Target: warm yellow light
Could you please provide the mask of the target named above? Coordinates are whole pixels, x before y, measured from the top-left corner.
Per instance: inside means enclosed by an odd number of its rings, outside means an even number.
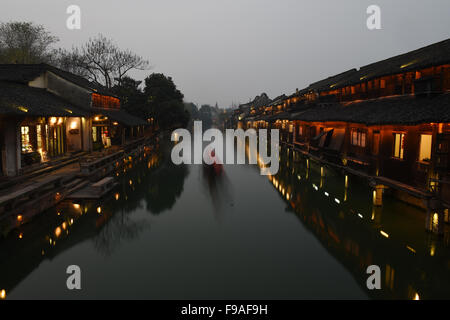
[[[116,193],[115,196],[115,200],[118,201],[120,197],[119,193]]]
[[[51,117],[50,120],[50,124],[53,125],[57,122],[57,118],[55,117]]]
[[[22,239],[23,237],[23,233],[20,233],[19,235],[19,239]]]
[[[56,228],[54,233],[57,238],[60,237],[60,236],[62,232],[61,228],[59,227]]]
[[[58,120],[58,124],[62,124],[63,120],[64,119],[60,118]]]
[[[118,125],[118,122],[113,122],[113,125],[116,126]]]
[[[418,293],[416,293],[413,300],[417,300],[416,301],[420,300],[420,297]]]
[[[63,222],[62,225],[63,230],[66,230],[67,228],[67,223],[65,222]]]
[[[413,253],[416,253],[416,250],[413,248],[409,246],[407,246],[407,249]]]
[[[23,220],[23,216],[21,215],[17,215],[17,220],[18,222],[22,222]]]
[[[430,250],[430,256],[434,257],[435,256],[435,252],[436,248],[434,244],[432,244]]]
[[[386,238],[389,238],[389,234],[388,234],[385,232],[381,230],[380,233],[380,234]]]
[[[70,129],[75,130],[73,129],[77,129],[78,125],[79,124],[75,121],[72,121],[70,125]]]
[[[29,112],[28,111],[28,109],[22,106],[17,107],[19,110],[25,113]]]
[[[97,207],[97,213],[100,214],[101,214],[102,210],[102,208],[101,207]]]
[[[79,208],[80,210],[80,205],[78,204],[73,204],[73,207],[78,210]]]
[[[129,180],[129,184],[130,186],[134,183],[133,182],[132,180]]]
[[[412,61],[408,63],[401,65],[400,68],[402,68],[402,69],[410,66],[416,63],[417,61],[415,60],[413,61]]]
[[[6,297],[6,292],[3,288],[0,292],[0,299],[5,299]]]
[[[97,115],[94,119],[95,121],[99,121],[100,119]]]
[[[420,144],[419,161],[422,161],[427,162],[431,161],[432,141],[432,135],[430,134],[422,134],[421,137]]]

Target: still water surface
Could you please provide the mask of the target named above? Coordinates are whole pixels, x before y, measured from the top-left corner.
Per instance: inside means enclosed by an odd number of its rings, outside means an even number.
[[[133,161],[127,170],[119,173],[120,185],[111,195],[99,202],[65,202],[41,215],[34,221],[0,240],[0,289],[6,289],[8,299],[70,299],[74,298],[131,299],[375,299],[450,298],[450,252],[447,233],[444,239],[424,232],[424,212],[392,199],[386,199],[383,208],[372,208],[371,193],[366,182],[349,177],[347,189],[344,176],[339,172],[326,171],[326,177],[322,179],[317,165],[282,148],[280,172],[274,177],[260,176],[258,167],[249,165],[225,166],[224,176],[214,178],[201,166],[174,166],[169,159],[170,145],[162,144],[158,151]],[[77,264],[82,269],[82,291],[73,292],[66,289],[66,267]],[[366,268],[374,263],[382,268],[382,290],[374,292],[366,288]]]

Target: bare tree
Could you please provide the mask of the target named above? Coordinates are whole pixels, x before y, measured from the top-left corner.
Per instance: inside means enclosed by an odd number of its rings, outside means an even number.
[[[20,63],[24,64],[48,62],[52,60],[54,52],[51,47],[55,43],[60,40],[54,36],[41,25],[37,25],[31,22],[9,22],[7,23],[0,23],[0,63]]]
[[[123,77],[131,70],[146,70],[149,66],[149,62],[140,56],[128,50],[121,50],[112,40],[107,38],[102,35],[100,35],[95,38],[91,38],[87,43],[78,48],[76,47],[70,52],[66,50],[59,50],[58,55],[59,67],[71,72],[84,76],[91,80],[110,88],[114,86],[115,82],[121,83]]]

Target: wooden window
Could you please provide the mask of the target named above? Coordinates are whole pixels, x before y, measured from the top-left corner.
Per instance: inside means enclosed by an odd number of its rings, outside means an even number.
[[[430,134],[423,134],[421,135],[420,146],[419,161],[425,162],[429,162],[431,161],[432,141],[432,135]]]
[[[360,147],[366,147],[366,132],[359,130],[355,129],[352,131],[352,135],[351,140],[352,145]]]
[[[399,159],[404,159],[404,152],[405,138],[405,134],[403,133],[394,133],[394,146],[393,157]]]

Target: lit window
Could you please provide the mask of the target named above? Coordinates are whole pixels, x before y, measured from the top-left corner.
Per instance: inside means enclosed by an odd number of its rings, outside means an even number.
[[[30,142],[29,127],[27,126],[22,126],[21,129],[21,140],[22,152],[32,152],[32,146]]]
[[[363,131],[357,130],[353,130],[352,133],[352,137],[351,141],[352,145],[362,147],[366,147],[366,133]]]
[[[394,136],[394,155],[393,153],[394,158],[400,159],[404,159],[404,144],[405,134],[403,133],[395,133]]]
[[[42,127],[41,125],[37,125],[36,127],[37,137],[37,147],[38,149],[42,149],[43,147],[43,142],[42,131]]]
[[[381,89],[385,89],[386,87],[386,80],[381,80],[380,83],[380,87]]]
[[[432,135],[428,134],[422,134],[421,137],[420,144],[420,148],[419,161],[428,162],[430,162],[431,158],[432,142]]]

